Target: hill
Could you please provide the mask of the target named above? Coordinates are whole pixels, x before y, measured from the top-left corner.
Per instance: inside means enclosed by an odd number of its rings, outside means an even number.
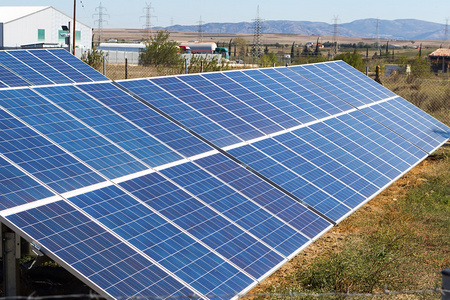
[[[397,20],[378,20],[380,38],[414,40],[441,40],[445,38],[445,26],[442,24],[412,19],[401,19]],[[332,36],[334,26],[328,23],[322,22],[294,21],[280,20],[278,21],[263,21],[264,33],[296,34],[301,35],[313,35]],[[347,23],[339,24],[338,29],[339,36],[351,37],[374,38],[377,36],[377,19],[362,19]],[[205,23],[202,28],[204,33],[217,33],[222,34],[226,33],[233,34],[249,34],[253,32],[252,25],[254,24],[250,22],[242,22],[238,23]],[[171,31],[194,32],[198,31],[198,25],[172,25],[174,26],[162,27],[157,28]]]

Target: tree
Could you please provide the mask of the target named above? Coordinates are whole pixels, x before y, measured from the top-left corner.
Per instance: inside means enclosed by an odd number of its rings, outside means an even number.
[[[238,56],[241,58],[245,57],[247,51],[246,50],[248,43],[245,39],[241,37],[238,37],[234,39],[234,42],[237,47]]]
[[[140,53],[139,58],[140,64],[145,65],[152,65],[162,67],[175,67],[180,66],[182,62],[181,58],[178,54],[179,50],[179,46],[178,42],[169,40],[170,34],[168,31],[158,31],[154,37],[150,37],[150,39],[145,41],[145,49]]]
[[[102,50],[98,50],[97,46],[92,48],[92,49],[87,51],[82,54],[81,59],[83,61],[87,64],[95,69],[99,69],[102,64],[103,52]]]
[[[425,77],[431,75],[430,71],[431,65],[428,61],[419,55],[417,55],[415,59],[411,62],[411,73],[413,76],[420,77]]]
[[[353,52],[348,52],[341,54],[340,54],[335,57],[335,60],[342,60],[344,61],[355,68],[361,71],[363,71],[364,67],[364,64],[361,55],[357,52],[356,47]]]
[[[259,57],[259,62],[261,67],[270,67],[277,63],[278,61],[278,59],[276,55],[272,52],[269,52],[271,53],[261,55],[260,59]]]

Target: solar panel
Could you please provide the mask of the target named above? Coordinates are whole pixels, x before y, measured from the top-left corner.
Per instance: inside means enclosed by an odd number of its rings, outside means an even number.
[[[342,220],[422,160],[450,136],[449,128],[341,62],[334,62],[296,67],[249,70],[113,82],[89,82],[107,80],[62,49],[2,53],[6,68],[16,65],[31,84],[42,74],[57,81],[55,72],[61,72],[80,83],[41,87],[10,88],[7,82],[1,92],[0,123],[2,127],[0,149],[1,216],[3,221],[102,295],[114,298],[188,296],[229,299],[248,291],[334,225]]]
[[[22,50],[0,51],[0,69],[2,73],[0,76],[0,88],[36,85],[50,85],[79,82],[105,81],[109,81],[109,79],[72,55],[63,49],[42,49],[38,50]]]

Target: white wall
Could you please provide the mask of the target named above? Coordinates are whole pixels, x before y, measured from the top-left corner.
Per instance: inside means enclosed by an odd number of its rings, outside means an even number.
[[[40,43],[59,43],[64,47],[64,42],[59,41],[59,31],[62,25],[68,25],[68,23],[72,18],[64,14],[51,7],[48,8],[38,12],[4,24],[4,47],[19,47],[22,45]],[[77,31],[81,31],[81,39],[78,46],[84,49],[91,49],[92,32],[91,28],[77,22],[76,29]],[[45,29],[45,41],[38,41],[38,29]]]

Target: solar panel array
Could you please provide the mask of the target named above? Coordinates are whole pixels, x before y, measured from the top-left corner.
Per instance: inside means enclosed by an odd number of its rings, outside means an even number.
[[[14,71],[29,84],[22,88],[10,88],[8,83],[0,92],[0,147],[1,189],[0,214],[2,221],[101,294],[112,298],[186,296],[232,298],[247,292],[337,223],[353,212],[443,144],[449,137],[450,129],[341,61],[294,67],[236,71],[112,82],[84,70],[85,66],[62,50],[39,50],[34,51],[11,51],[0,55],[0,64]],[[86,76],[76,83],[61,81],[73,77],[75,71]],[[34,70],[21,73],[13,65],[19,62]],[[32,83],[37,73],[52,82],[42,81],[39,87]]]
[[[0,89],[11,87],[22,87],[36,85],[51,85],[69,83],[104,81],[109,79],[63,49],[58,49],[20,50],[0,51]]]

